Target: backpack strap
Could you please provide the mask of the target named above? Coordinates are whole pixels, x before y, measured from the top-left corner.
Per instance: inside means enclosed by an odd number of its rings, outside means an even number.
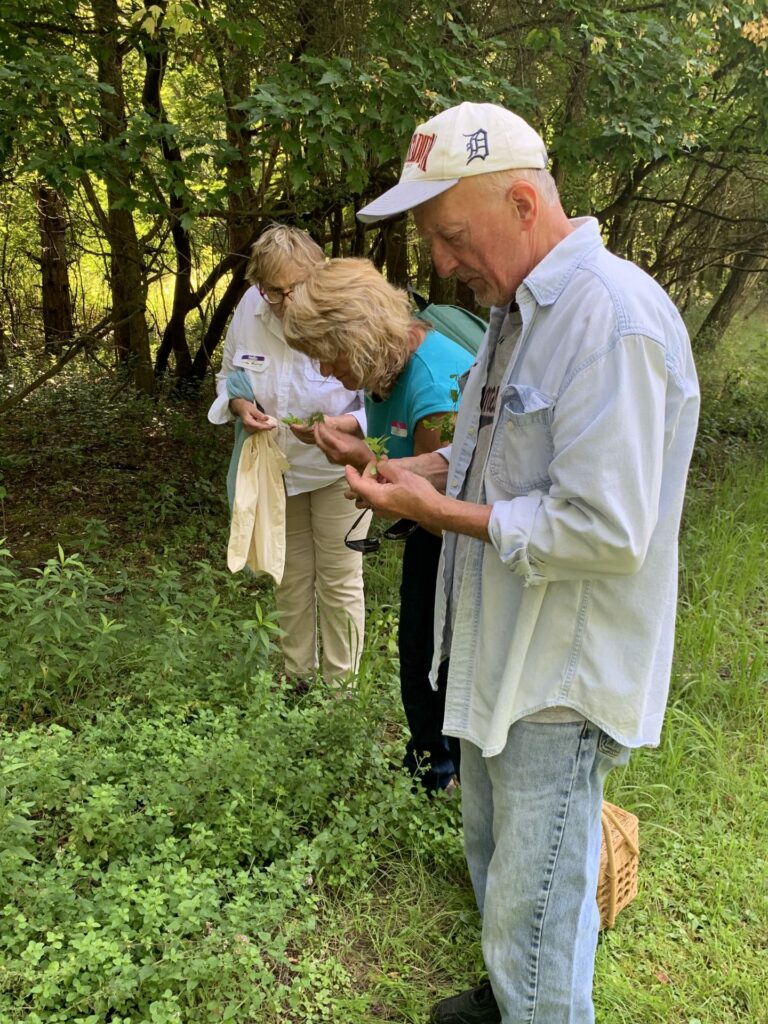
[[[406,286],[406,291],[417,307],[420,312],[427,308],[429,304],[427,299],[425,299],[420,293],[419,294],[409,282]]]

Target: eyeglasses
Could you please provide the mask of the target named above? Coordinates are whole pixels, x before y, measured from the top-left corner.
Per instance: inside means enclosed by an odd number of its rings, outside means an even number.
[[[262,287],[261,285],[258,286],[259,294],[271,305],[276,305],[285,301],[285,299],[293,297],[293,292],[300,282],[296,282],[285,289],[269,286]]]
[[[347,532],[344,539],[345,545],[352,550],[364,554],[374,553],[379,550],[382,538],[389,540],[404,540],[413,534],[418,527],[418,523],[408,519],[400,519],[394,523],[379,536],[359,538],[350,540],[350,536],[362,521],[369,510],[364,509]]]

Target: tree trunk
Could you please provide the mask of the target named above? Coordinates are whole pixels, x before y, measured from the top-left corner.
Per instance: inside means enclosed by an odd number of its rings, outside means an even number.
[[[344,227],[343,214],[343,207],[341,203],[335,203],[329,216],[329,220],[331,231],[331,258],[337,258],[342,256],[342,239]]]
[[[130,174],[126,172],[128,161],[116,161],[114,165],[108,161],[103,171],[108,200],[108,238],[110,249],[110,278],[115,349],[118,361],[131,369],[136,388],[148,394],[154,394],[155,386],[145,314],[147,283],[132,212],[120,206],[130,194]],[[100,116],[102,140],[116,148],[119,154],[124,148],[123,134],[126,126],[126,117],[122,70],[123,55],[118,38],[118,10],[116,0],[91,0],[96,33],[94,47],[100,81],[110,86],[110,91],[102,91]]]
[[[404,287],[408,281],[407,234],[407,220],[403,218],[396,218],[385,231],[385,262],[387,278],[392,284]]]
[[[230,68],[230,86],[232,93],[227,100],[227,141],[239,155],[228,162],[226,172],[228,190],[227,231],[229,251],[243,254],[244,260],[249,256],[248,243],[253,234],[256,216],[256,197],[251,177],[251,152],[250,137],[246,122],[246,112],[235,109],[235,104],[241,102],[248,94],[250,87],[247,76],[243,71],[239,77],[235,75],[235,69]]]
[[[114,340],[118,361],[130,369],[136,389],[150,395],[155,393],[155,381],[150,352],[149,337],[145,318],[146,300],[146,280],[132,214],[127,210],[115,209],[112,205],[114,195],[110,195],[109,221],[110,265],[110,277],[114,331]]]
[[[64,342],[72,337],[74,332],[72,301],[69,284],[66,248],[66,236],[67,222],[64,201],[59,193],[42,182],[37,182],[35,194],[40,234],[41,252],[40,260],[42,293],[42,314],[44,330],[44,348],[48,355],[60,355]]]
[[[237,107],[250,94],[251,56],[246,49],[235,44],[229,34],[219,31],[214,20],[207,33],[217,62],[225,109],[227,141],[235,153],[226,168],[227,194],[227,216],[226,223],[228,252],[221,264],[233,265],[233,276],[217,305],[200,346],[184,379],[194,385],[202,380],[209,368],[211,356],[222,338],[228,319],[245,290],[245,274],[250,247],[264,226],[257,227],[257,209],[259,202],[253,186],[251,133],[246,112]],[[227,7],[228,18],[234,23],[238,14],[237,5],[229,3]],[[265,193],[269,181],[262,180],[260,195]],[[269,177],[274,163],[270,162],[265,174]]]
[[[555,133],[557,137],[564,134],[571,126],[582,121],[585,108],[585,102],[586,88],[590,71],[590,54],[589,43],[585,41],[574,63],[565,102],[561,130]],[[565,168],[559,159],[555,157],[552,162],[552,175],[558,190],[562,195],[566,177]]]
[[[356,217],[357,208],[354,209],[354,231],[350,256],[361,257],[365,256],[365,251],[366,245],[365,241],[366,231],[366,225]]]
[[[249,50],[235,43],[229,33],[220,31],[214,22],[208,34],[216,59],[224,103],[226,139],[234,154],[226,164],[227,200],[227,239],[229,253],[241,253],[247,258],[247,245],[254,232],[257,201],[252,179],[252,146],[248,112],[238,107],[251,93],[252,55]],[[238,17],[238,5],[230,0],[226,6],[228,20],[234,24]]]
[[[171,185],[168,196],[169,218],[176,259],[173,300],[171,315],[162,336],[155,362],[154,372],[159,377],[165,372],[170,352],[174,355],[176,375],[181,378],[189,377],[192,361],[186,335],[186,317],[192,305],[191,292],[191,278],[192,262],[190,238],[182,219],[188,208],[182,154],[178,146],[165,133],[159,135],[162,156],[170,172]],[[146,66],[142,96],[144,110],[160,125],[167,125],[168,121],[161,94],[168,56],[167,45],[161,36],[159,41],[148,43],[144,48]]]
[[[694,348],[699,351],[715,348],[728,327],[748,296],[750,285],[765,271],[767,262],[765,257],[760,257],[747,249],[738,253],[735,257],[725,285],[716,301],[709,311],[694,338]]]
[[[210,358],[222,338],[227,321],[244,292],[246,287],[245,278],[246,262],[242,261],[236,269],[224,294],[218,303],[214,312],[202,343],[194,358],[189,378],[193,381],[201,381],[204,377],[210,364]]]

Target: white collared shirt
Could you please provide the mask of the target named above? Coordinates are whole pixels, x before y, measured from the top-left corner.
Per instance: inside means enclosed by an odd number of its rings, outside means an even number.
[[[482,481],[481,501],[492,505],[488,543],[470,539],[463,566],[455,563],[456,535],[446,533],[437,594],[434,677],[439,660],[451,652],[444,732],[470,740],[489,757],[503,750],[511,723],[550,706],[572,708],[627,746],[658,743],[667,696],[673,645],[677,587],[677,541],[685,484],[698,419],[699,391],[687,333],[677,311],[660,287],[639,268],[605,251],[595,219],[583,218],[528,276],[515,294],[523,325],[502,379]],[[478,432],[482,391],[486,380],[488,343],[486,338],[464,388],[450,459],[446,494],[462,498]],[[445,610],[455,574],[462,580],[456,588],[452,635]],[[494,309],[488,334],[498,333],[508,310]]]
[[[246,371],[255,397],[265,412],[279,420],[275,429],[278,445],[288,459],[290,468],[285,474],[286,491],[290,495],[311,491],[331,484],[343,475],[343,467],[332,465],[318,447],[299,441],[282,419],[290,415],[303,419],[318,411],[328,415],[353,414],[366,434],[366,424],[362,392],[349,391],[334,377],[325,377],[307,356],[292,349],[285,343],[280,319],[274,315],[256,287],[251,286],[235,309],[226,337],[220,370],[216,376],[217,395],[208,412],[209,421],[216,424],[232,422],[226,383],[230,373],[237,368]]]

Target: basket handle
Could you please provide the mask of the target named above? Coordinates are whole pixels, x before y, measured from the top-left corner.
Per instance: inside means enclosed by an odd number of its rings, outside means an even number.
[[[606,845],[610,846],[607,841],[608,837],[606,831],[606,819],[620,833],[633,855],[638,856],[639,852],[638,846],[630,836],[621,821],[612,809],[603,804],[602,811],[602,819],[604,835],[606,835]]]
[[[617,885],[615,863],[615,856],[609,828],[609,824],[613,820],[603,807],[601,818],[602,829],[607,858],[607,864],[606,875],[610,883],[609,890],[608,905],[606,909],[606,925],[609,929],[614,926],[616,915],[617,893]]]

